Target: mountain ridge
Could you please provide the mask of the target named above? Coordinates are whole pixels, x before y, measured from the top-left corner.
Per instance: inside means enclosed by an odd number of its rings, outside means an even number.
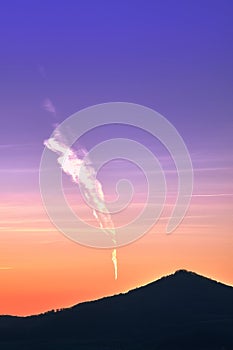
[[[213,279],[207,276],[200,275],[200,274],[195,272],[184,269],[179,269],[172,273],[167,275],[162,276],[157,279],[143,285],[139,286],[136,287],[127,291],[116,294],[106,296],[96,299],[89,300],[85,301],[66,307],[64,307],[56,309],[52,309],[36,314],[23,316],[7,314],[0,314],[0,318],[3,317],[11,317],[24,318],[41,316],[49,313],[58,312],[71,309],[76,307],[82,304],[86,304],[96,302],[110,298],[123,295],[126,295],[130,293],[153,285],[163,281],[164,280],[170,279],[179,275],[188,276],[199,277],[207,280],[214,283],[214,284],[221,285],[225,287],[233,288],[233,286],[224,283]]]
[[[115,349],[197,349],[212,350],[233,349],[233,288],[229,286],[186,270],[178,270],[174,274],[163,277],[146,285],[127,292],[93,301],[81,303],[57,312],[51,311],[35,316],[24,317],[0,316],[0,345],[4,345],[3,349],[12,349],[17,344],[22,344],[22,349],[39,348],[43,345],[45,349]]]

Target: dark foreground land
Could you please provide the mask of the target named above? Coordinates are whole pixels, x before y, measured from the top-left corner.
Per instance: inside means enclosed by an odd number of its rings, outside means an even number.
[[[172,275],[161,279],[146,286],[134,290],[128,293],[106,298],[96,301],[80,304],[68,309],[57,312],[51,312],[41,315],[23,318],[19,317],[5,316],[0,316],[0,350],[18,349],[73,350],[151,350],[233,350],[233,288],[200,276],[194,273],[181,270]]]

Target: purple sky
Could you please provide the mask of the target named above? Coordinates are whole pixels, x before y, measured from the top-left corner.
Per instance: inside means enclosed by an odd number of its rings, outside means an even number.
[[[232,84],[233,80],[232,17],[233,6],[231,1],[152,1],[114,2],[100,1],[97,6],[96,1],[45,2],[15,1],[1,4],[0,18],[1,28],[1,102],[0,106],[1,120],[1,164],[5,174],[8,169],[25,169],[38,168],[43,142],[52,132],[52,123],[61,121],[82,108],[99,103],[113,101],[126,101],[145,105],[154,109],[165,116],[178,130],[184,139],[193,158],[194,165],[211,161],[215,164],[221,161],[221,166],[230,166],[232,147]],[[42,107],[46,99],[50,99],[56,108],[57,114],[56,118]],[[2,181],[12,187],[14,174]],[[37,181],[32,172],[27,175],[35,186]]]

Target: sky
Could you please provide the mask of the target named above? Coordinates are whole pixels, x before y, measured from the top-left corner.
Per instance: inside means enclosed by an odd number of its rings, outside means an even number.
[[[15,1],[1,3],[0,20],[0,100],[1,133],[0,144],[1,169],[0,173],[1,207],[0,239],[0,314],[27,315],[70,306],[79,302],[127,291],[180,269],[190,270],[233,286],[233,242],[232,231],[233,187],[232,182],[233,168],[232,147],[233,105],[232,94],[233,72],[232,19],[233,5],[231,1],[98,1],[49,1],[42,3],[38,1]],[[158,157],[164,169],[168,186],[168,195],[164,210],[158,223],[142,238],[131,244],[117,250],[119,276],[115,282],[110,250],[88,248],[72,241],[59,232],[49,219],[42,204],[39,185],[39,167],[45,139],[49,138],[55,125],[81,109],[97,104],[116,101],[127,102],[144,105],[159,112],[173,124],[184,140],[191,156],[194,172],[194,189],[189,209],[185,218],[172,235],[166,235],[165,228],[175,202],[177,187],[177,174],[167,151],[146,132],[129,127],[113,126],[100,127],[82,136],[81,143],[87,150],[104,140],[118,135],[138,141],[147,147]],[[116,220],[118,224],[131,217],[142,207],[146,189],[142,175],[132,164],[116,161],[106,166],[99,175],[107,198],[115,198],[115,185],[117,180],[123,177],[129,177],[135,185],[135,193],[130,211]],[[80,202],[80,197],[69,178],[63,175],[68,199],[74,208],[80,209],[84,218],[93,220]]]

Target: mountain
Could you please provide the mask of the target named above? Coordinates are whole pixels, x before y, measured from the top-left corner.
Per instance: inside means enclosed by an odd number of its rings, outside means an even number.
[[[233,350],[233,288],[185,270],[180,270],[174,274],[124,294],[119,295],[77,305],[71,308],[56,312],[50,312],[36,316],[24,317],[0,316],[0,349],[6,350],[15,349],[30,349],[99,350],[177,350]]]

